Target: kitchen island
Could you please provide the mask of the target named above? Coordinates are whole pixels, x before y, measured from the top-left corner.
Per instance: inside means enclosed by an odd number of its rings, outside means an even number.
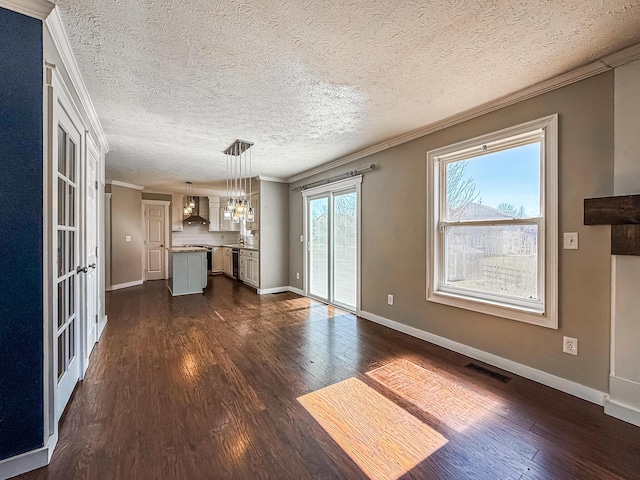
[[[171,293],[174,296],[202,293],[207,286],[207,248],[201,247],[181,247],[177,246],[172,248],[168,248],[169,254],[169,282],[168,286]]]

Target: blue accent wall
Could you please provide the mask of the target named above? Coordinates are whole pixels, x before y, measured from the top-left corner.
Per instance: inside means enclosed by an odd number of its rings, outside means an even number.
[[[0,8],[0,460],[43,446],[43,268],[42,264],[43,234],[43,28],[42,21]]]

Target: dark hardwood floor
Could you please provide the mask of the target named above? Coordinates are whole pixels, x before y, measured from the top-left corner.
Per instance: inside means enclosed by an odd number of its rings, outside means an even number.
[[[605,415],[602,408],[511,374],[512,380],[506,384],[465,367],[470,359],[291,293],[260,296],[243,285],[221,276],[211,278],[206,294],[172,298],[162,280],[107,294],[108,326],[92,354],[90,368],[63,417],[58,444],[49,466],[19,477],[29,479],[357,479],[376,478],[429,479],[579,479],[640,478],[640,429]]]

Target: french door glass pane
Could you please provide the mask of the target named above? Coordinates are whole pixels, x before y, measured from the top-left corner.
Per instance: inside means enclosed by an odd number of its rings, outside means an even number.
[[[309,234],[310,238],[309,253],[310,258],[309,265],[310,270],[309,281],[309,293],[320,298],[328,299],[328,278],[329,256],[328,233],[329,224],[328,219],[328,197],[324,197],[310,200],[309,205]]]
[[[76,276],[72,275],[68,277],[68,315],[69,319],[75,312],[75,277]]]
[[[75,177],[76,169],[76,146],[74,142],[70,140],[69,145],[69,166],[68,177],[70,181],[75,183],[76,179]]]
[[[68,221],[69,219],[68,226],[75,226],[75,208],[76,190],[74,186],[68,185],[69,198],[68,207]]]
[[[58,336],[58,348],[57,355],[58,377],[58,381],[62,377],[65,371],[65,364],[64,357],[65,359],[64,336],[64,332]]]
[[[445,285],[487,293],[538,300],[538,253],[537,248],[538,236],[537,224],[521,225],[463,226],[447,226],[445,230]]]
[[[69,243],[68,260],[68,273],[75,269],[75,231],[69,231],[68,234]]]
[[[63,175],[66,175],[66,151],[67,133],[59,125],[58,130],[58,172]]]
[[[65,237],[65,231],[59,229],[58,234],[58,243],[57,247],[58,253],[57,257],[58,263],[58,277],[63,276],[67,271],[66,264],[67,266],[67,261]]]
[[[71,361],[75,356],[75,324],[76,324],[75,320],[73,320],[70,325],[69,330],[68,328],[69,340],[69,348],[67,358],[68,363],[72,362]]]
[[[58,329],[65,323],[66,319],[66,315],[65,308],[67,300],[65,295],[66,289],[66,280],[63,280],[58,283],[58,296],[57,301],[58,307],[57,311],[58,315],[57,319]]]
[[[66,183],[62,178],[58,178],[58,225],[65,225],[65,221],[66,217],[65,217],[67,201],[66,203]]]
[[[333,222],[334,280],[333,284],[334,302],[356,309],[356,277],[357,267],[356,260],[357,238],[356,211],[357,198],[355,192],[334,195]]]

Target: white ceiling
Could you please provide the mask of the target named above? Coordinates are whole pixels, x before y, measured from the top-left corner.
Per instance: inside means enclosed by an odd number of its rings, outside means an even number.
[[[329,1],[307,0],[57,0],[73,51],[111,147],[107,157],[107,178],[142,185],[149,191],[182,193],[187,180],[193,181],[196,192],[205,193],[226,176],[223,150],[238,138],[252,142],[253,173],[284,178],[450,116],[589,63],[605,55],[640,41],[640,5],[638,0],[337,0]]]

